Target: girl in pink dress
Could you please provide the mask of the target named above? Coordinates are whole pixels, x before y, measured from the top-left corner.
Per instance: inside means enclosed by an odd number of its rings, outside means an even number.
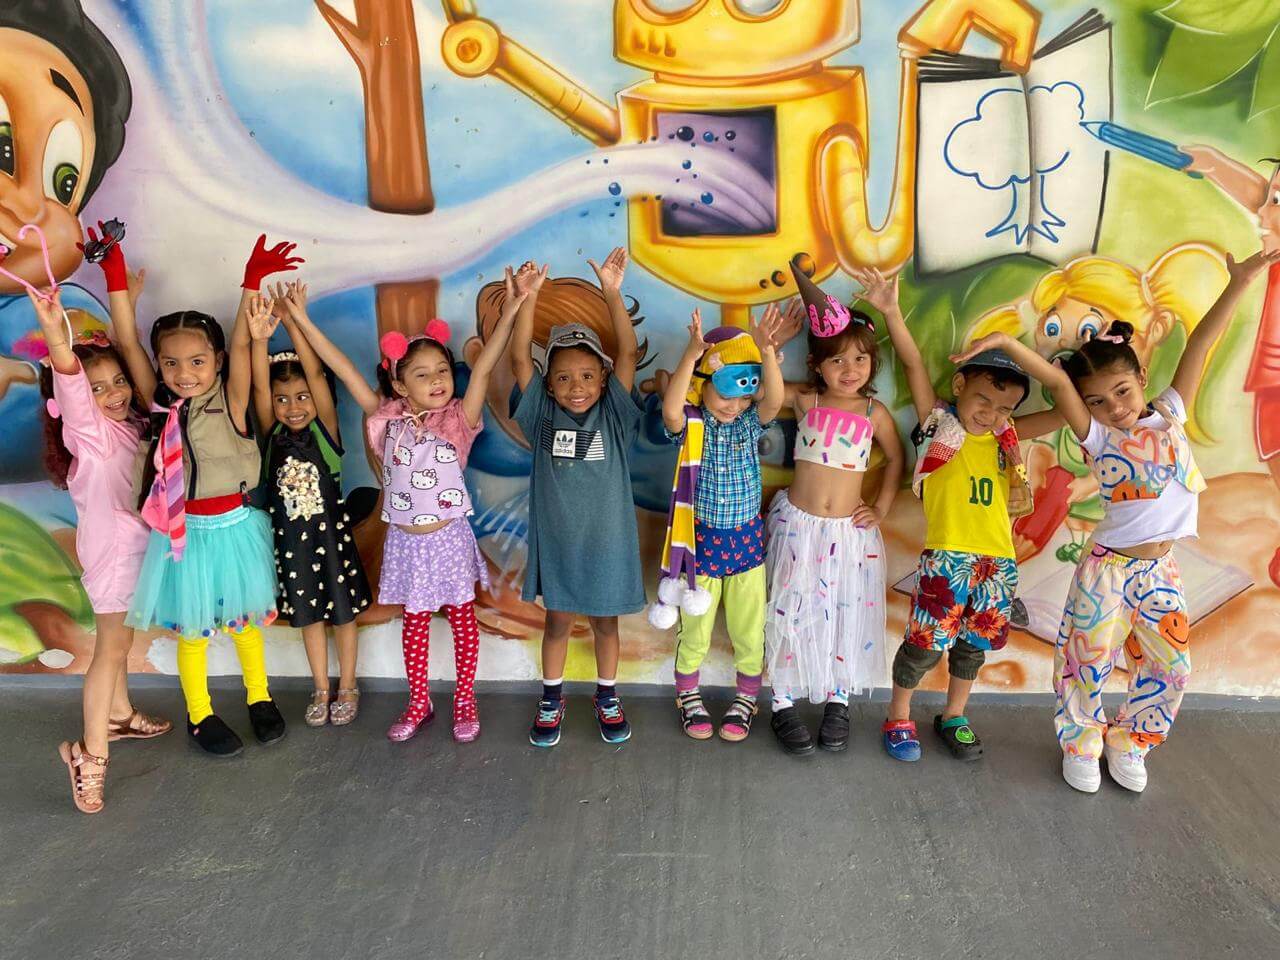
[[[83,813],[97,813],[103,806],[109,740],[150,738],[170,731],[171,722],[140,713],[131,705],[127,688],[127,658],[135,634],[125,621],[150,531],[133,510],[133,467],[145,419],[136,392],[138,368],[150,370],[138,340],[134,320],[134,300],[123,256],[117,244],[101,264],[107,276],[115,344],[100,330],[78,336],[73,343],[57,291],[40,296],[30,294],[48,349],[48,365],[41,375],[46,401],[46,465],[52,483],[68,490],[77,512],[76,551],[84,572],[82,581],[95,613],[96,643],[83,685],[84,734],[78,742],[62,742],[58,751],[69,772],[74,803]],[[134,293],[141,291],[141,280],[135,280]]]

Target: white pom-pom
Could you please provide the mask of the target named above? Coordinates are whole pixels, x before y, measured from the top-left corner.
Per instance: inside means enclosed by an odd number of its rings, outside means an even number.
[[[648,622],[657,629],[665,631],[674,626],[678,618],[677,607],[661,603],[655,603],[650,605],[648,612]]]
[[[703,588],[699,587],[693,590],[687,591],[680,602],[680,606],[683,611],[691,616],[702,616],[710,609],[712,598],[710,592]]]
[[[678,606],[688,590],[686,580],[679,578],[662,577],[658,586],[658,596],[662,604],[673,606]]]

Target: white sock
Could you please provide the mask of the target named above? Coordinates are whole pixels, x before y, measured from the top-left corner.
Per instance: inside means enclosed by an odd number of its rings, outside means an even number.
[[[795,705],[791,697],[776,690],[772,696],[771,703],[772,709],[776,711],[788,708]]]
[[[847,706],[849,703],[849,695],[847,690],[842,689],[838,689],[830,693],[829,698],[829,702],[839,703]]]

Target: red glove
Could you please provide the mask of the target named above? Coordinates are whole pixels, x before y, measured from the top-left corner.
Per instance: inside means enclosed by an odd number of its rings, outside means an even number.
[[[128,269],[120,243],[113,243],[102,260],[98,261],[98,265],[105,275],[108,292],[128,292]],[[99,240],[98,235],[91,226],[87,231],[88,238],[95,243]],[[106,231],[102,221],[98,221],[98,228],[105,237]],[[76,243],[77,248],[84,253],[84,243]]]
[[[247,290],[258,291],[264,278],[274,273],[292,271],[296,270],[296,264],[305,262],[304,258],[290,256],[297,246],[295,243],[281,242],[269,250],[265,248],[266,238],[264,233],[259,237],[246,265],[242,287]]]

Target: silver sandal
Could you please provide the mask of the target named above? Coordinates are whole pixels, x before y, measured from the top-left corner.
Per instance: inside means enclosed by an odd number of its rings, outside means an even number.
[[[335,700],[329,706],[329,720],[334,725],[346,725],[355,720],[358,713],[358,704],[360,693],[359,688],[339,688],[338,697],[349,696],[349,700]]]
[[[305,712],[304,719],[307,725],[313,727],[320,727],[329,722],[329,707],[331,695],[329,691],[316,689],[313,693],[312,699]]]

